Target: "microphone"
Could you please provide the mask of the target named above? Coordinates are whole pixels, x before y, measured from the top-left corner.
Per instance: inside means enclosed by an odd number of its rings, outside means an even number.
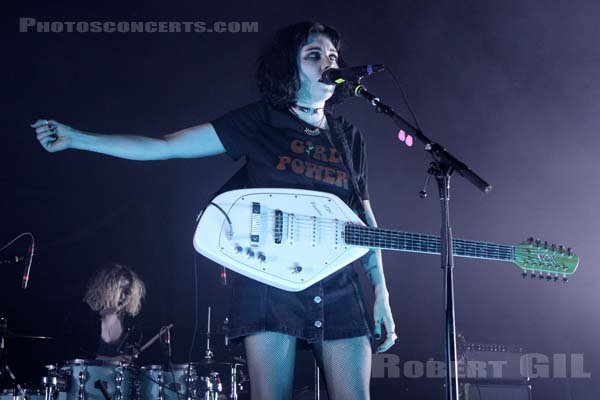
[[[26,289],[28,284],[31,265],[32,264],[32,260],[34,253],[35,242],[32,236],[31,244],[28,248],[26,260],[25,264],[25,268],[22,279],[22,289]]]
[[[171,352],[171,343],[170,326],[168,326],[164,332],[163,335],[162,343],[164,344],[164,353],[168,360],[170,360],[172,355]]]
[[[384,65],[380,64],[370,64],[361,66],[345,68],[344,69],[330,68],[323,72],[322,76],[318,81],[329,85],[338,85],[348,81],[359,81],[362,77],[376,73],[384,70]]]

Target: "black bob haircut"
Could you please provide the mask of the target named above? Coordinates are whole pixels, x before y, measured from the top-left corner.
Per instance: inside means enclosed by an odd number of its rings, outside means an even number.
[[[347,66],[344,60],[341,49],[342,45],[339,33],[332,27],[314,21],[305,21],[288,26],[277,32],[273,39],[261,52],[258,59],[258,64],[255,76],[259,91],[263,99],[276,108],[285,109],[292,106],[295,102],[300,85],[297,58],[298,51],[305,45],[310,34],[322,34],[328,37],[338,52],[338,65],[340,69]],[[352,95],[350,86],[345,83],[337,86],[333,95],[326,103],[324,107],[329,108],[333,105],[341,102]]]

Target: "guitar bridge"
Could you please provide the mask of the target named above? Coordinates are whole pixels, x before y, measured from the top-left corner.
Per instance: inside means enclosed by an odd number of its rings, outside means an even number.
[[[274,241],[277,245],[282,243],[283,231],[283,212],[280,210],[275,210],[274,236]]]

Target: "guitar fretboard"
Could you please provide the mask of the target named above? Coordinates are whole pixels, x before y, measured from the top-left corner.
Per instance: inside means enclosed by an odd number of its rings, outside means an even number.
[[[344,231],[345,237],[345,241],[348,245],[411,252],[434,254],[440,254],[441,250],[441,242],[438,236],[368,227],[357,225],[347,224]],[[497,244],[485,242],[460,239],[453,239],[453,254],[457,256],[482,259],[487,259],[509,261],[515,261],[515,256],[514,246]]]

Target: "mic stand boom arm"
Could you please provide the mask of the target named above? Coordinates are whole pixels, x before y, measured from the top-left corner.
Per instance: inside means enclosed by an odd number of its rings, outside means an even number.
[[[444,337],[446,370],[445,385],[447,400],[459,400],[456,342],[456,331],[454,305],[453,266],[452,237],[449,212],[450,190],[450,178],[453,172],[457,172],[476,187],[485,193],[491,192],[491,185],[481,178],[466,165],[454,157],[442,146],[434,142],[424,135],[421,130],[413,126],[387,105],[381,102],[379,98],[369,92],[363,84],[355,83],[354,94],[367,99],[371,105],[375,107],[377,111],[386,115],[392,119],[399,128],[412,135],[425,145],[425,150],[429,152],[434,160],[430,165],[429,171],[436,179],[440,195],[442,216],[442,225],[440,238],[441,242],[441,262],[444,273],[445,317],[445,333]]]
[[[399,128],[412,135],[425,145],[425,150],[429,152],[436,162],[445,164],[452,169],[450,173],[456,171],[480,190],[486,193],[491,192],[492,186],[471,170],[468,166],[457,159],[448,152],[444,147],[439,144],[434,142],[424,135],[422,131],[411,124],[405,119],[397,113],[389,106],[381,102],[379,98],[368,91],[366,87],[361,84],[357,84],[354,90],[355,95],[365,98],[371,105],[375,107],[377,112],[385,114],[392,119]]]

